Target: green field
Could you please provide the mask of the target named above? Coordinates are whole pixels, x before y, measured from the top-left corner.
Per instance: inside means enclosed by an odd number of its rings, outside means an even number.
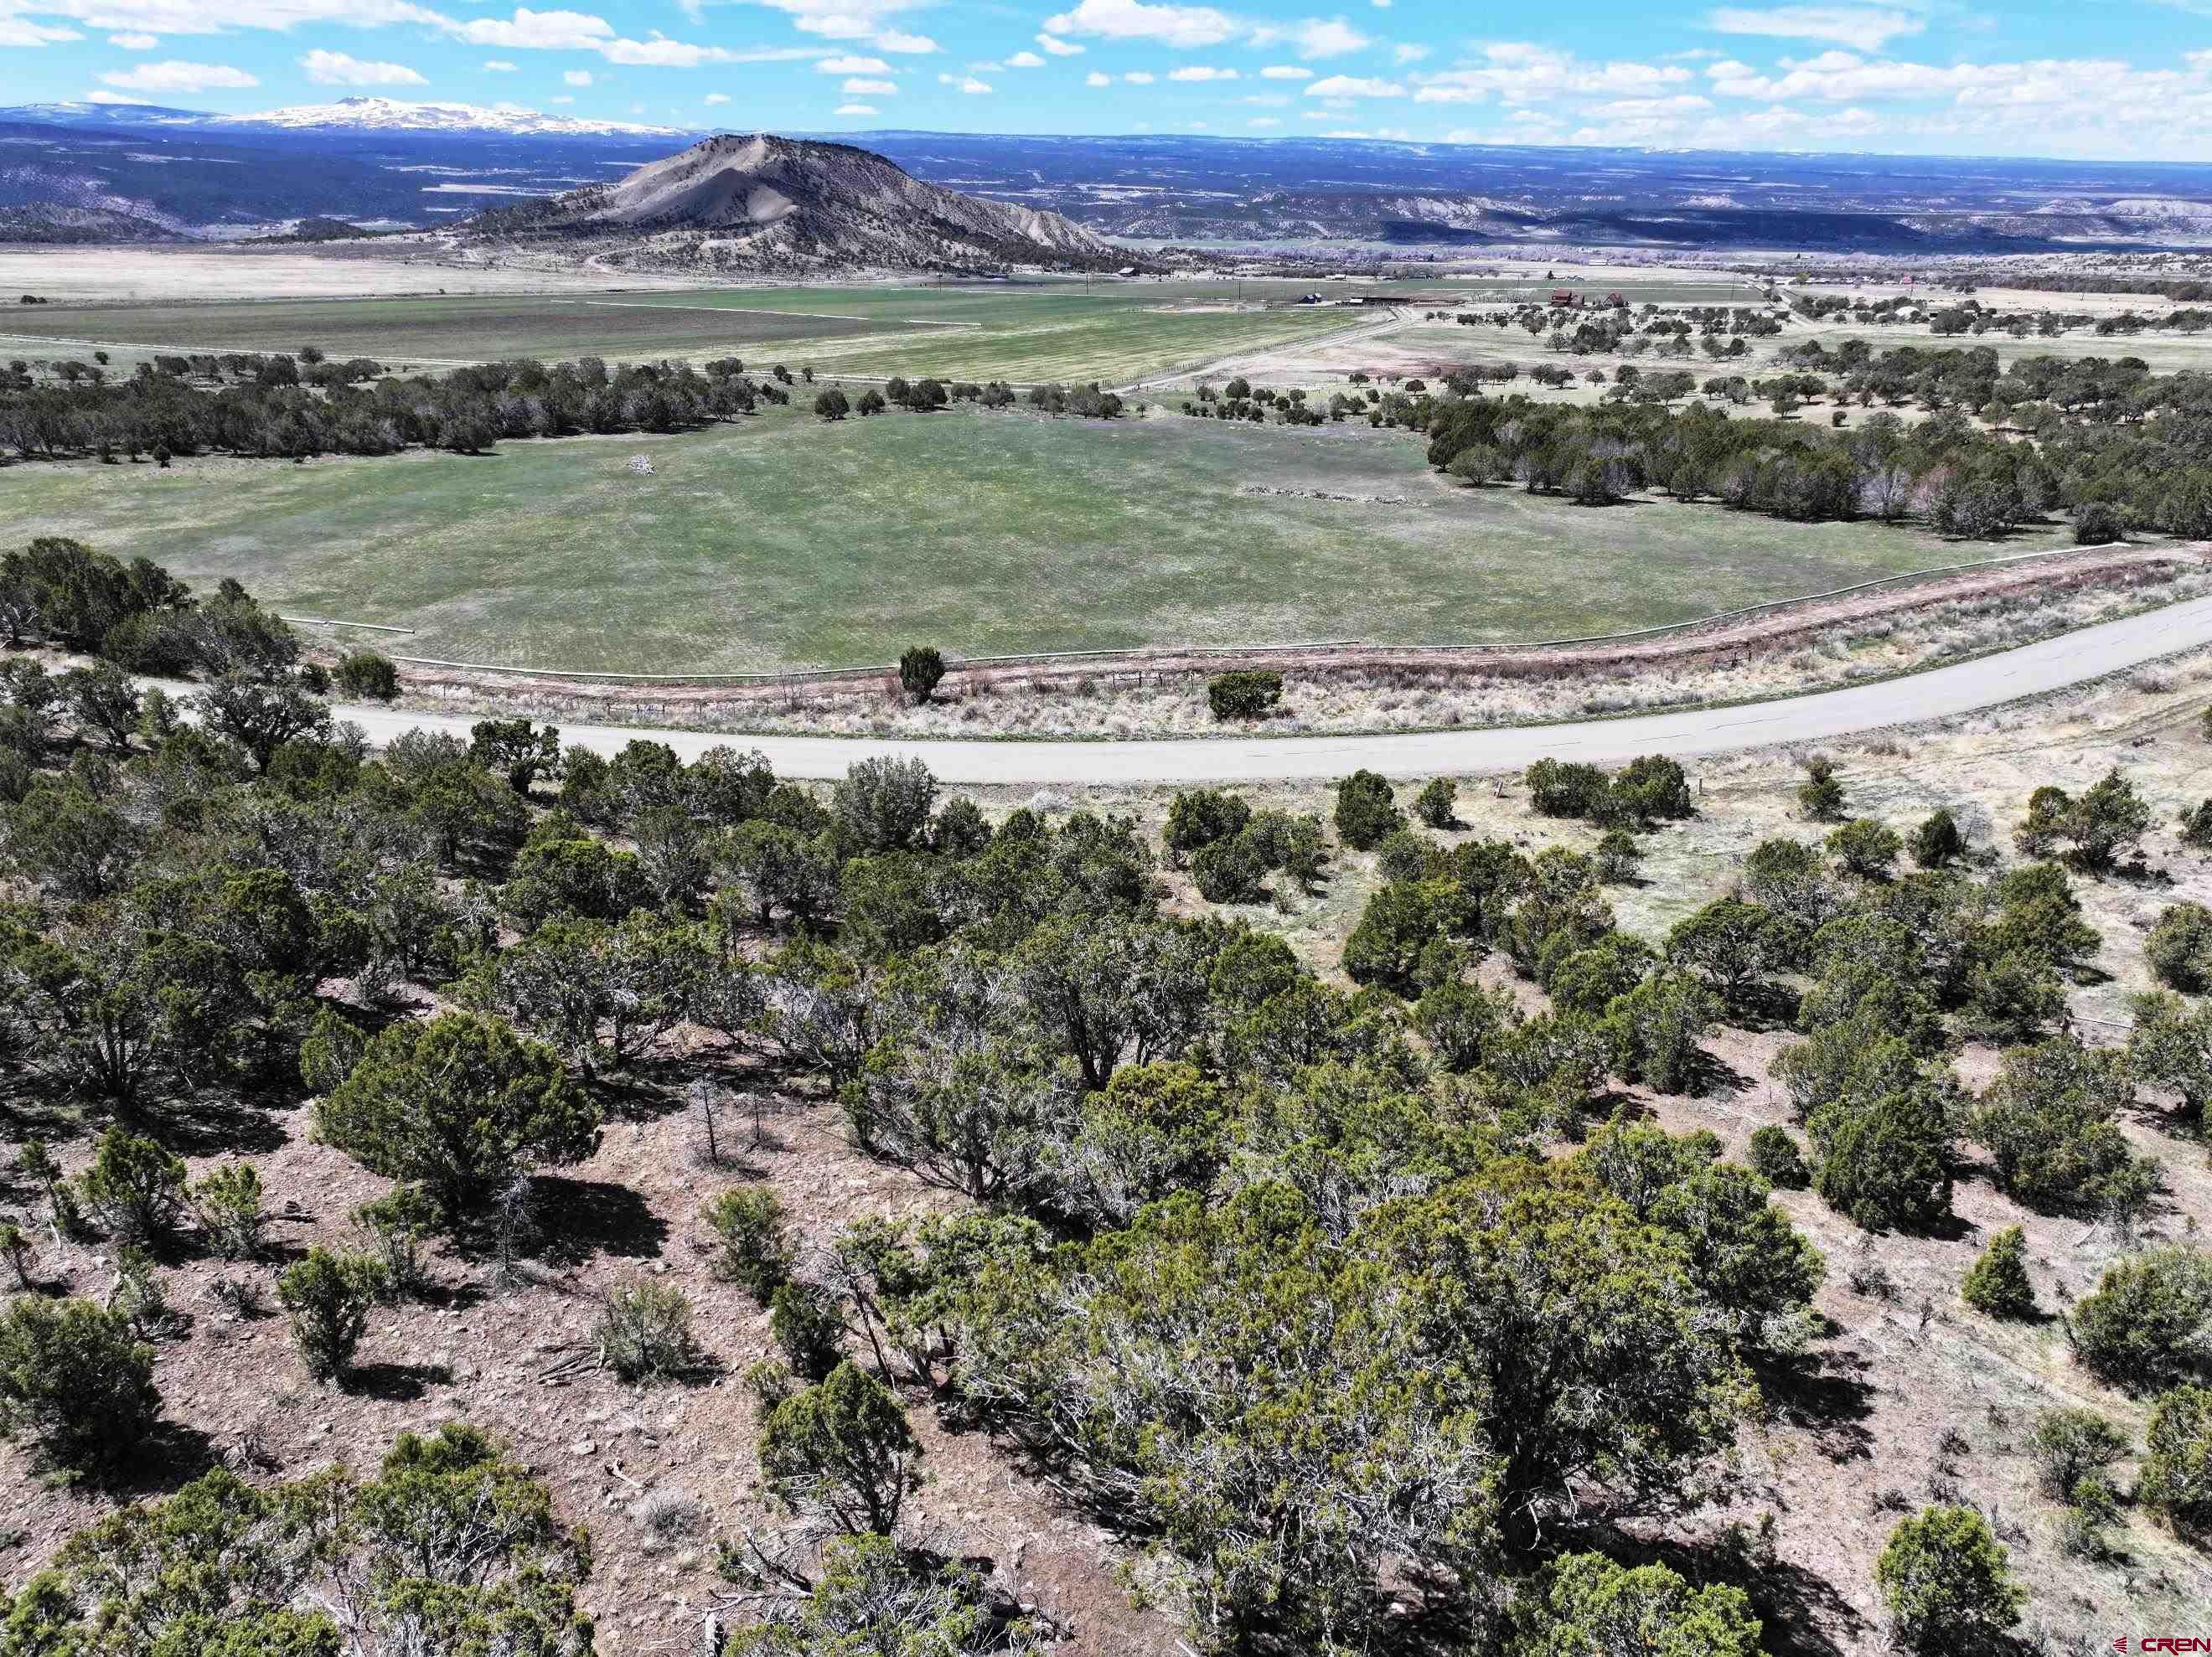
[[[287,611],[416,627],[395,649],[430,657],[582,670],[682,672],[880,663],[921,639],[961,655],[1203,642],[1499,640],[1632,628],[1990,554],[1877,525],[1792,525],[1710,507],[1656,502],[1593,511],[1504,488],[1471,492],[1428,472],[1419,440],[1360,427],[1243,428],[1162,414],[1104,424],[967,410],[822,424],[793,410],[681,436],[507,443],[493,457],[430,454],[292,464],[219,459],[154,467],[23,464],[0,470],[0,515],[11,537],[74,534],[113,554],[149,554],[198,584],[233,575]],[[640,476],[626,463],[649,452],[657,471]],[[1265,489],[1387,499],[1340,501]]]
[[[969,379],[1101,380],[1117,385],[1239,352],[1261,349],[1357,326],[1363,318],[1340,309],[1262,309],[1249,293],[1247,309],[1235,309],[1230,283],[1101,284],[1094,292],[1066,282],[973,288],[730,288],[605,294],[211,302],[167,305],[47,307],[1,321],[0,354],[87,357],[95,347],[109,349],[119,369],[155,351],[294,351],[312,343],[335,357],[368,356],[398,367],[444,366],[501,357],[708,358],[731,354],[822,365],[858,376],[936,374]]]

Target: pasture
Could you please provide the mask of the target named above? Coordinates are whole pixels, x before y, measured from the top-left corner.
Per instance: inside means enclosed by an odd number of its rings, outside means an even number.
[[[155,351],[295,351],[312,343],[335,358],[368,356],[397,368],[437,368],[495,358],[707,359],[731,355],[821,366],[858,376],[934,375],[973,379],[1100,380],[1115,385],[1213,359],[1340,332],[1364,320],[1346,310],[1235,308],[1228,284],[1101,284],[1092,291],[1067,282],[980,287],[747,288],[93,306],[46,305],[0,318],[0,355],[85,357],[105,348],[120,370]]]
[[[11,535],[72,534],[113,554],[149,554],[197,584],[233,575],[286,611],[413,626],[407,654],[588,671],[725,671],[882,662],[918,640],[963,655],[1201,642],[1503,640],[1631,628],[2000,551],[1872,524],[1796,525],[1660,500],[1593,510],[1505,488],[1470,490],[1428,471],[1419,438],[1357,426],[1297,428],[1227,425],[1161,412],[1105,424],[964,409],[823,424],[794,409],[679,436],[511,442],[479,458],[428,452],[301,464],[209,458],[174,467],[23,464],[0,470],[0,516]],[[2016,538],[2008,550],[2059,542],[2057,528]],[[641,476],[627,463],[642,452],[656,470]]]

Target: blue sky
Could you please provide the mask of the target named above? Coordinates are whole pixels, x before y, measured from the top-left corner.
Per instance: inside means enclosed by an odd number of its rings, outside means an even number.
[[[690,128],[1104,133],[1198,131],[1245,137],[1346,133],[1425,140],[2212,160],[2212,0],[2049,0],[1996,8],[1954,0],[1684,5],[1657,0],[1472,7],[1446,0],[1352,0],[1323,9],[1288,0],[1219,6],[1130,0],[644,0],[540,9],[437,0],[0,0],[0,40],[9,100],[124,100],[242,112],[357,94],[521,107]]]

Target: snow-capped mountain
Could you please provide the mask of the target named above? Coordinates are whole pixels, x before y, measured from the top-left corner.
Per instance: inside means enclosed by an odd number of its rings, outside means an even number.
[[[678,137],[690,136],[678,128],[552,115],[505,104],[489,106],[450,102],[417,102],[356,94],[328,104],[293,106],[252,114],[204,117],[207,125],[237,129],[325,130],[337,129],[460,133],[483,132],[534,137],[617,135]]]
[[[495,135],[530,137],[623,137],[690,138],[696,134],[671,127],[548,114],[509,105],[486,106],[455,102],[419,102],[356,94],[325,104],[293,106],[253,113],[232,115],[129,104],[63,103],[23,106],[0,111],[0,119],[76,126],[106,126],[245,131],[365,131]]]

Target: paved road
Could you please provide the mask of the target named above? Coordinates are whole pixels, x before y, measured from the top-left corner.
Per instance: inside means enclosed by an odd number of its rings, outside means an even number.
[[[775,736],[739,737],[689,731],[563,725],[563,742],[611,755],[640,735],[666,742],[686,760],[718,744],[763,750],[781,775],[812,779],[839,778],[854,761],[882,756],[922,757],[942,781],[967,785],[1203,784],[1332,779],[1364,766],[1398,779],[1520,768],[1545,755],[1612,765],[1646,753],[1686,757],[1778,744],[1816,743],[1890,725],[1972,712],[2059,689],[2212,641],[2212,596],[2085,628],[2011,651],[1898,679],[1736,708],[1544,725],[1367,737],[1259,737],[1104,742],[976,742]],[[411,727],[446,728],[465,736],[476,717],[349,706],[338,710],[380,744]]]

